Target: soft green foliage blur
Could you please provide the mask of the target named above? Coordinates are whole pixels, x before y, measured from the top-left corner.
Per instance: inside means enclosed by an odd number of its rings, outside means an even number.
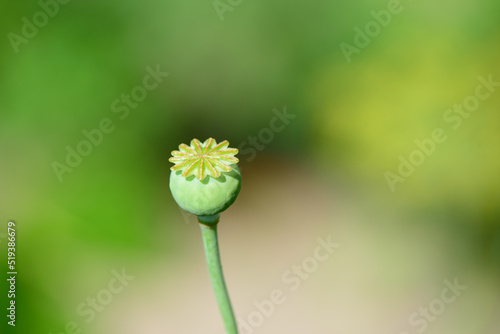
[[[274,110],[285,108],[297,117],[248,163],[248,155],[240,156],[243,177],[254,172],[257,163],[270,157],[308,163],[310,173],[321,176],[326,184],[339,179],[401,218],[400,224],[412,224],[412,216],[435,222],[470,253],[457,261],[461,263],[479,262],[488,267],[500,265],[500,154],[500,87],[454,132],[443,120],[443,112],[473,93],[480,75],[500,81],[500,3],[492,0],[402,2],[404,9],[348,64],[339,46],[342,41],[353,45],[354,26],[362,27],[372,19],[369,11],[387,8],[387,1],[322,1],[244,1],[220,20],[210,1],[69,1],[16,55],[7,37],[8,32],[20,33],[23,15],[30,18],[41,7],[34,1],[0,3],[0,30],[3,37],[0,52],[0,230],[11,218],[18,224],[19,300],[18,321],[23,324],[20,333],[60,333],[68,320],[75,319],[74,308],[110,276],[110,270],[125,267],[136,273],[159,259],[182,261],[184,231],[180,213],[168,190],[170,152],[193,138],[225,140],[235,147],[268,126]],[[385,171],[397,172],[399,154],[407,157],[416,147],[413,140],[428,138],[434,128],[444,128],[449,138],[403,183],[397,184],[395,193],[391,192],[384,176]],[[116,127],[71,173],[65,173],[60,183],[51,164],[55,161],[64,163],[67,145],[73,148],[84,138],[82,131],[96,129],[103,118],[110,118]],[[147,66],[157,67],[171,74],[122,120],[110,109],[113,101],[143,82]],[[8,286],[1,284],[2,296]]]

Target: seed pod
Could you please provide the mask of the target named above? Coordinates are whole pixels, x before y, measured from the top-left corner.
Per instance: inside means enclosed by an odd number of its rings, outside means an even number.
[[[198,216],[212,216],[221,213],[234,203],[241,189],[241,173],[237,164],[239,160],[233,156],[238,153],[238,149],[228,148],[229,144],[226,140],[218,144],[212,137],[202,143],[197,139],[193,139],[189,145],[181,144],[178,151],[173,151],[169,161],[174,163],[170,177],[170,189],[175,200],[182,209]]]

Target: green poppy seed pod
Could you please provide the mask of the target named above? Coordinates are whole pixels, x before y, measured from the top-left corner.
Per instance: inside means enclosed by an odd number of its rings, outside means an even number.
[[[200,221],[218,223],[218,214],[226,210],[236,200],[241,188],[241,174],[237,164],[239,160],[233,156],[239,153],[237,149],[228,148],[229,144],[226,140],[218,144],[212,137],[201,143],[197,138],[191,141],[190,146],[182,143],[179,147],[179,151],[173,151],[169,161],[176,164],[171,168],[170,183],[170,189],[175,200],[182,209],[198,216]]]

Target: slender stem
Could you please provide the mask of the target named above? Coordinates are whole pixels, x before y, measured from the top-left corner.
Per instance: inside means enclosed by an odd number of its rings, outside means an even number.
[[[238,334],[237,326],[230,300],[225,283],[221,263],[219,251],[217,231],[217,224],[209,226],[200,223],[208,268],[212,284],[227,333],[230,334]]]

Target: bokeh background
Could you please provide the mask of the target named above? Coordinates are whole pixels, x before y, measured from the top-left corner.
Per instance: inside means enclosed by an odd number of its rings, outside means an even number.
[[[220,16],[211,1],[74,1],[59,5],[58,12],[30,38],[13,48],[9,32],[21,36],[25,16],[30,22],[41,7],[36,1],[0,2],[0,98],[0,208],[2,263],[5,268],[7,221],[14,220],[17,225],[17,328],[9,327],[4,314],[1,326],[5,332],[111,334],[224,333],[204,262],[200,233],[195,218],[179,210],[168,189],[170,152],[193,138],[226,140],[239,148],[244,183],[239,199],[220,219],[220,242],[226,277],[237,315],[244,323],[275,288],[284,292],[286,300],[261,320],[253,314],[259,326],[241,333],[363,333],[494,334],[500,332],[500,156],[500,89],[494,92],[455,130],[442,117],[447,110],[475,93],[479,76],[500,81],[500,2],[492,0],[434,1],[401,1],[401,12],[391,17],[391,21],[348,61],[339,46],[344,42],[354,46],[355,30],[374,20],[370,12],[387,9],[389,1],[219,1]],[[414,141],[428,139],[435,128],[442,128],[448,139],[391,192],[384,173],[397,173],[400,155],[407,158],[417,147]],[[77,166],[58,179],[53,162],[65,163],[68,145],[74,149],[85,138],[82,131],[95,129],[107,117],[115,127]],[[313,255],[319,238],[328,238],[341,245],[325,262],[320,262],[294,292],[283,279],[284,273]],[[123,118],[110,105],[143,82],[148,66],[170,74]],[[79,305],[99,295],[113,277],[113,270],[136,277],[89,321],[76,311]],[[440,298],[445,282],[456,279],[468,288],[425,326],[412,324],[409,318]],[[267,131],[276,112],[285,110],[293,117],[280,133]],[[2,309],[7,308],[7,284],[1,280]]]

